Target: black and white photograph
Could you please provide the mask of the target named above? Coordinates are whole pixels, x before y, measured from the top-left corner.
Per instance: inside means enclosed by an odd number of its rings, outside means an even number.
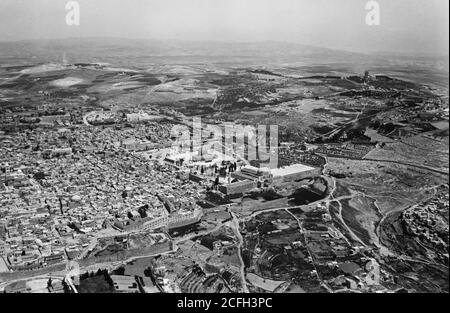
[[[11,294],[63,294],[76,304],[81,294],[127,294],[127,302],[138,296],[180,311],[280,311],[284,302],[311,298],[330,303],[341,294],[449,294],[449,0],[5,0],[0,0],[0,303]]]

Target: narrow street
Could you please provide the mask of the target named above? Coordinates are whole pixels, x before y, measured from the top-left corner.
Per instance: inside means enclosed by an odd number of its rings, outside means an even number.
[[[249,293],[249,291],[247,285],[246,277],[245,272],[245,265],[243,260],[242,257],[241,251],[244,243],[243,238],[240,232],[239,224],[239,220],[238,219],[234,213],[231,213],[233,219],[231,223],[230,221],[230,226],[232,226],[233,231],[237,238],[238,238],[239,242],[237,252],[238,250],[238,257],[241,263],[240,270],[241,279],[242,287],[245,293]]]

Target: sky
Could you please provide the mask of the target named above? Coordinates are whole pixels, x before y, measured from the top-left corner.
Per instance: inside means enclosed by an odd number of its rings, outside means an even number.
[[[0,0],[0,41],[85,37],[116,37],[171,40],[213,40],[246,42],[272,40],[292,42],[343,50],[363,52],[382,51],[388,52],[421,53],[437,55],[448,55],[449,37],[449,0],[378,0],[380,7],[380,26],[368,26],[365,21],[368,13],[365,7],[368,0],[78,0],[80,7],[80,26],[70,26],[66,25],[66,0]]]

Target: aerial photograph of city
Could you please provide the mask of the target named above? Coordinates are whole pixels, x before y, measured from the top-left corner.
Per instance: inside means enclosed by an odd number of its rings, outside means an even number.
[[[311,293],[449,293],[449,2],[445,0],[164,0],[78,0],[0,0],[0,293],[115,293],[184,294],[177,307],[211,309],[215,306],[271,307],[269,295]],[[225,304],[203,300],[198,295],[224,294]]]

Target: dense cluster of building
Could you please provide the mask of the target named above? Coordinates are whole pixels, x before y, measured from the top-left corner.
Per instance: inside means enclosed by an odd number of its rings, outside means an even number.
[[[17,132],[12,135],[4,131],[0,135],[1,148],[0,155],[0,255],[10,271],[36,269],[85,256],[87,251],[96,243],[97,239],[112,234],[174,228],[199,221],[204,213],[197,203],[203,189],[198,184],[179,179],[177,170],[166,164],[155,164],[135,153],[136,149],[123,143],[132,138],[137,141],[151,141],[151,149],[158,149],[168,137],[170,126],[162,123],[151,122],[147,125],[137,124],[127,127],[117,126],[97,127],[53,124],[53,128],[39,127],[33,130]]]
[[[402,214],[402,225],[407,233],[411,234],[413,238],[417,238],[424,244],[439,254],[438,258],[446,264],[448,264],[449,257],[448,250],[449,245],[448,230],[448,221],[445,216],[448,218],[449,199],[448,193],[418,206],[414,206],[406,210]]]

